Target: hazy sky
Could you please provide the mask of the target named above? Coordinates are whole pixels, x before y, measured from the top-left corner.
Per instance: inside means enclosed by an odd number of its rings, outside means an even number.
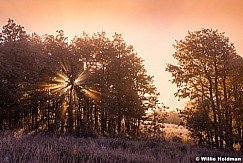
[[[171,84],[169,81],[171,75],[165,71],[166,63],[171,63],[176,64],[176,60],[173,59],[172,55],[175,51],[172,46],[176,40],[182,39],[186,36],[188,31],[200,30],[203,28],[217,29],[221,32],[225,32],[225,34],[234,44],[239,55],[243,56],[243,46],[240,46],[243,42],[243,1],[241,0],[144,0],[54,0],[0,0],[0,26],[6,25],[8,18],[14,19],[16,23],[24,26],[28,33],[36,32],[40,35],[49,34],[55,34],[55,30],[63,29],[70,39],[75,35],[81,35],[84,31],[92,35],[93,33],[105,31],[110,38],[115,32],[122,34],[125,41],[128,45],[133,45],[135,50],[145,61],[145,65],[150,75],[155,76],[155,84],[161,94],[160,101],[163,102],[172,109],[179,108],[183,108],[186,102],[184,99],[178,102],[174,95],[176,91],[176,86]]]

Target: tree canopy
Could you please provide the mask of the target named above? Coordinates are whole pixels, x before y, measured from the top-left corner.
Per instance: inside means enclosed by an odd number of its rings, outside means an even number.
[[[192,131],[192,135],[199,140],[199,144],[206,144],[210,146],[221,148],[228,148],[233,149],[233,144],[241,143],[241,148],[243,148],[242,140],[243,126],[242,116],[243,110],[243,103],[242,99],[243,87],[243,60],[241,56],[237,55],[233,43],[229,43],[229,38],[224,36],[224,33],[221,33],[216,30],[202,29],[203,30],[188,33],[184,40],[176,41],[174,47],[177,51],[172,56],[178,61],[177,65],[168,64],[166,70],[172,74],[172,83],[176,84],[179,90],[174,94],[180,98],[190,98],[190,106],[181,112],[182,117],[186,120],[187,127]]]
[[[126,133],[135,135],[139,134],[140,122],[146,110],[155,105],[153,100],[157,100],[158,93],[153,83],[153,77],[148,75],[145,69],[143,61],[137,54],[131,45],[127,45],[120,34],[114,33],[112,40],[106,36],[105,32],[97,33],[90,35],[84,32],[82,36],[75,36],[70,43],[62,30],[58,30],[56,35],[48,35],[40,36],[36,33],[28,34],[21,25],[17,25],[13,20],[9,19],[8,23],[4,26],[0,36],[0,129],[44,130],[51,131],[58,133],[64,133],[68,132],[84,135],[89,135],[95,133],[112,135],[119,133]]]

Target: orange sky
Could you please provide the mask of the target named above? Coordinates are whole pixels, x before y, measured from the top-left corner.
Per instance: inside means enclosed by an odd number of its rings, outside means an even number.
[[[169,82],[170,74],[165,71],[166,63],[176,63],[172,56],[174,52],[172,45],[176,39],[183,39],[187,34],[188,30],[191,31],[199,30],[203,28],[208,28],[217,29],[221,32],[225,32],[225,35],[230,38],[230,41],[234,43],[238,53],[243,57],[243,46],[239,45],[243,42],[243,0],[205,0],[201,1],[197,0],[124,0],[120,1],[116,0],[5,0],[0,1],[0,25],[2,26],[7,23],[8,18],[14,19],[16,23],[24,26],[28,33],[36,32],[41,35],[46,34],[55,34],[55,30],[62,29],[65,31],[66,35],[72,38],[75,35],[81,35],[83,31],[91,34],[98,32],[105,31],[109,37],[116,32],[122,34],[127,44],[133,45],[138,55],[145,59],[145,65],[149,74],[155,76],[155,83],[161,95],[159,99],[172,109],[185,107],[186,99],[178,102],[174,95],[176,87]]]

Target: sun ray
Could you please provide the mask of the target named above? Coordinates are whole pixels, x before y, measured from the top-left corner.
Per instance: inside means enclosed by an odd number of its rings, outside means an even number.
[[[71,64],[69,64],[65,61],[64,60],[61,62],[61,66],[62,68],[65,72],[69,72],[71,68],[70,65]]]
[[[63,118],[67,110],[68,106],[68,105],[66,101],[65,100],[62,104],[62,108],[61,117]]]
[[[66,81],[62,79],[55,79],[56,82],[62,83],[66,83]]]
[[[62,109],[61,114],[62,118],[64,118],[66,114],[68,109],[71,109],[68,111],[74,111],[77,106],[78,106],[80,97],[81,98],[83,98],[82,94],[86,96],[91,98],[97,102],[99,102],[100,101],[101,93],[93,88],[87,86],[86,80],[88,79],[89,75],[89,70],[84,70],[77,74],[78,76],[72,73],[76,71],[71,71],[71,67],[69,64],[62,62],[61,64],[62,70],[60,71],[54,72],[55,76],[51,77],[49,81],[49,84],[42,84],[38,90],[39,91],[48,91],[48,95],[53,95],[57,97],[57,98],[65,96],[62,102]]]
[[[77,105],[78,103],[78,96],[76,90],[73,92],[74,96],[74,104]]]
[[[56,75],[61,78],[60,80],[64,79],[63,80],[63,81],[67,81],[68,80],[68,76],[64,73],[60,72],[56,72]]]
[[[91,88],[88,89],[88,90],[93,93],[98,94],[96,95],[101,95],[101,92],[98,91]]]
[[[43,84],[39,86],[41,87],[40,90],[42,91],[46,91],[54,89],[60,88],[61,86],[57,84]]]
[[[54,93],[59,92],[61,95],[68,91],[71,87],[70,85],[65,87],[63,86],[56,89],[52,89],[51,92]]]
[[[83,86],[82,85],[84,80],[87,79],[88,75],[87,76],[87,71],[82,71],[78,77],[74,80],[74,83],[70,83],[70,79],[65,74],[60,72],[56,73],[58,77],[54,77],[52,81],[52,82],[56,82],[53,84],[42,84],[41,87],[44,87],[40,90],[46,90],[50,91],[50,93],[54,94],[58,93],[61,95],[68,92],[71,88],[74,89],[74,90],[71,95],[73,100],[77,103],[78,96],[74,87],[72,86],[77,85],[80,90],[78,91],[84,92],[84,94],[92,98],[93,99],[98,101],[100,98],[101,92],[91,88],[83,88]]]
[[[81,72],[75,80],[75,82],[74,80],[75,84],[78,84],[76,85],[82,84],[83,80],[84,82],[88,77],[87,72],[89,71],[85,70]]]
[[[100,96],[99,95],[101,94],[97,91],[95,91],[91,89],[83,89],[82,91],[89,97],[90,97],[95,100],[98,101],[100,100]]]

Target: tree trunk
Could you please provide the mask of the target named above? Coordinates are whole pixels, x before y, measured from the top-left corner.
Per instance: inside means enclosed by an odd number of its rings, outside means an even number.
[[[213,98],[213,94],[212,83],[211,78],[209,78],[210,88],[209,86],[210,97],[210,101],[212,109],[214,122],[215,137],[215,144],[217,148],[219,147],[218,134],[218,124],[217,120],[216,109],[215,104]]]
[[[216,107],[218,119],[218,126],[220,142],[219,143],[219,148],[221,148],[222,150],[223,146],[223,123],[222,114],[220,106],[220,101],[219,97],[220,97],[218,86],[218,71],[216,62],[216,60],[214,64],[215,68],[214,66],[215,70],[215,79],[214,83],[215,91],[216,103]]]
[[[73,84],[72,87],[70,89],[69,101],[68,114],[68,132],[71,133],[73,132],[73,97],[72,99],[73,93]]]

